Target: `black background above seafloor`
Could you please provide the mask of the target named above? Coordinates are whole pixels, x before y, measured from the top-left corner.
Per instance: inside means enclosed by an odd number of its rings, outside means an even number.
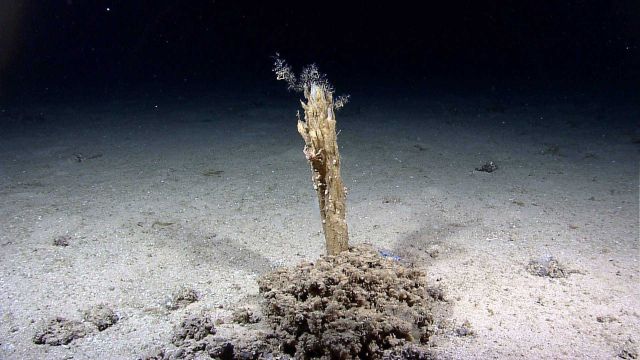
[[[113,97],[130,90],[183,92],[224,90],[247,87],[283,88],[272,79],[270,56],[278,51],[297,69],[315,61],[341,91],[358,92],[371,86],[410,91],[423,88],[500,89],[553,91],[557,89],[587,92],[597,88],[626,97],[638,86],[639,68],[640,1],[423,1],[335,1],[239,1],[207,0],[180,1],[68,0],[1,1],[0,14],[0,94],[7,102],[18,97],[94,96]]]

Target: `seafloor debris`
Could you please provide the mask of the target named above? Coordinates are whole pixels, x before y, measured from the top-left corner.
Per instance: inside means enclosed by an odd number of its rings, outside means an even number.
[[[118,319],[119,319],[115,312],[111,308],[104,304],[99,304],[94,306],[88,310],[84,312],[83,320],[84,320],[93,324],[97,327],[100,332],[108,328],[117,323]]]
[[[571,274],[575,273],[579,274],[583,272],[579,270],[574,270],[568,269],[562,264],[554,257],[550,255],[545,255],[541,257],[530,261],[527,266],[527,271],[532,274],[537,276],[555,278],[563,278],[568,276]]]
[[[475,168],[476,171],[486,172],[489,173],[493,172],[498,169],[498,166],[492,161],[488,161],[480,167],[479,168]]]
[[[69,320],[58,316],[48,321],[41,329],[37,330],[32,340],[36,344],[47,344],[53,346],[65,345],[76,339],[84,337],[98,330],[102,331],[113,325],[118,321],[118,317],[111,308],[103,304],[99,304],[87,310],[83,314],[83,321],[73,320]]]
[[[104,155],[101,153],[97,153],[89,156],[85,156],[83,153],[77,152],[79,153],[73,153],[71,157],[72,161],[80,163],[85,161],[88,160],[96,159],[101,157]]]
[[[183,308],[194,302],[198,301],[199,297],[196,291],[190,288],[183,287],[174,293],[170,298],[165,301],[165,307],[170,310],[176,310],[180,308]]]
[[[230,339],[218,335],[213,321],[208,315],[189,315],[176,327],[171,341],[174,347],[157,350],[142,358],[148,360],[201,359],[209,358],[214,359],[226,359],[230,360],[237,359],[248,360],[274,358],[266,347],[263,341],[251,336],[240,336]]]
[[[470,336],[474,335],[475,333],[472,328],[471,323],[467,320],[465,320],[460,326],[454,329],[454,334],[459,337]]]
[[[43,328],[37,331],[33,338],[33,342],[36,344],[47,344],[53,346],[65,345],[76,339],[84,337],[90,332],[90,329],[82,322],[75,320],[70,320],[60,317],[56,317],[48,322]]]
[[[172,339],[172,343],[177,346],[180,346],[190,341],[200,341],[211,335],[215,335],[216,333],[214,322],[209,316],[198,316],[190,315],[184,319],[180,325],[175,330]]]
[[[69,246],[71,238],[71,236],[67,235],[63,235],[56,237],[53,241],[53,245],[55,246],[64,247]]]

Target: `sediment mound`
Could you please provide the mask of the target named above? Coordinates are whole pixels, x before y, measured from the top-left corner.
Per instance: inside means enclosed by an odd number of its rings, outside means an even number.
[[[266,339],[282,351],[297,358],[319,358],[334,359],[399,357],[427,358],[427,352],[420,349],[428,342],[433,321],[430,311],[431,298],[428,293],[425,274],[417,269],[405,267],[396,261],[383,257],[369,246],[357,246],[336,256],[326,256],[313,263],[304,263],[293,268],[280,269],[266,275],[259,280],[260,291],[265,299],[263,312],[273,331]]]

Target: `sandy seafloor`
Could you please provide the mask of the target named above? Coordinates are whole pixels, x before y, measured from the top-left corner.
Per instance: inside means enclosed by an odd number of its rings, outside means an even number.
[[[222,319],[236,305],[257,300],[257,277],[277,266],[290,266],[322,256],[324,247],[315,195],[295,124],[296,96],[250,95],[213,95],[157,101],[142,97],[116,101],[72,102],[3,107],[0,139],[0,359],[133,359],[168,344],[174,326],[188,313],[204,311]],[[343,177],[348,188],[348,220],[352,243],[372,243],[426,269],[430,282],[441,286],[448,301],[445,318],[439,319],[442,331],[433,337],[434,351],[445,359],[610,359],[636,350],[640,339],[640,309],[638,217],[638,129],[630,125],[640,117],[637,107],[618,103],[611,105],[566,97],[522,97],[500,102],[487,96],[353,97],[353,102],[337,114]],[[63,346],[35,345],[31,339],[49,318],[81,319],[82,311],[101,302],[113,308],[121,319],[116,325]],[[534,276],[526,270],[530,260],[552,255],[574,273],[559,279]],[[167,297],[184,285],[197,291],[201,300],[177,311],[162,311]],[[451,329],[468,321],[475,334],[459,337]],[[473,170],[490,160],[499,166],[493,174]],[[68,247],[53,246],[54,238],[69,236]]]

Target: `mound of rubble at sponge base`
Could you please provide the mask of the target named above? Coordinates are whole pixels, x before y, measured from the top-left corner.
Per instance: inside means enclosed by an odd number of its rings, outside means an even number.
[[[259,280],[260,291],[265,299],[263,312],[273,331],[266,339],[273,345],[277,345],[281,351],[296,358],[352,359],[401,358],[428,358],[427,344],[433,322],[430,312],[431,297],[427,294],[426,275],[417,269],[406,267],[394,260],[385,258],[369,246],[362,245],[354,247],[336,256],[326,256],[313,263],[304,263],[293,268],[280,269],[266,275]]]

